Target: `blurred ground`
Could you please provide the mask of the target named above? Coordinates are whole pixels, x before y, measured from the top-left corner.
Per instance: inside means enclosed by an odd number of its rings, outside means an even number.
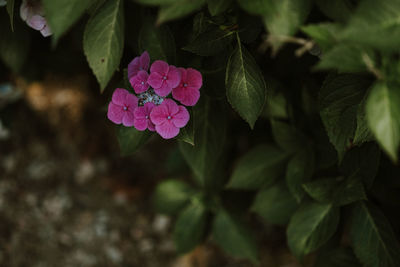
[[[183,256],[176,255],[171,237],[172,218],[154,214],[150,204],[152,190],[157,182],[166,177],[164,166],[169,152],[174,149],[174,143],[153,140],[137,155],[121,159],[111,123],[106,120],[104,96],[89,90],[89,81],[84,77],[48,77],[42,82],[29,83],[16,79],[13,83],[16,87],[3,83],[0,95],[0,266],[12,267],[29,266],[73,266],[194,267],[240,267],[253,266],[246,261],[238,261],[226,256],[209,241],[189,255]],[[263,266],[298,267],[285,248],[266,249],[262,254]]]

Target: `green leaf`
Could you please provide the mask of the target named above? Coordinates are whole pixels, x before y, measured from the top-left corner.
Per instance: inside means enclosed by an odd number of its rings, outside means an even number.
[[[372,141],[375,140],[373,134],[368,125],[368,123],[366,115],[366,103],[369,94],[367,93],[364,97],[362,101],[359,105],[357,111],[357,126],[354,137],[353,143],[356,145],[360,145],[366,142]]]
[[[301,206],[292,217],[287,229],[287,236],[289,248],[296,257],[300,259],[305,255],[316,250],[330,239],[335,232],[339,222],[340,212],[339,208],[332,206],[333,205],[310,202],[311,203],[306,203]]]
[[[382,82],[377,82],[372,88],[367,100],[366,107],[366,111],[368,123],[378,142],[383,149],[390,157],[393,161],[397,161],[397,153],[400,142],[400,93],[396,85],[386,84]]]
[[[225,106],[221,102],[213,100],[206,96],[202,96],[199,103],[193,108],[194,116],[194,135],[195,145],[181,142],[179,144],[180,149],[186,161],[192,170],[200,185],[207,187],[214,187],[216,183],[221,183],[217,177],[218,173],[217,169],[222,166],[221,161],[225,146],[224,142],[226,138],[226,129]]]
[[[374,54],[370,51],[362,48],[361,46],[343,44],[339,44],[332,49],[323,54],[321,60],[315,67],[315,69],[323,70],[336,69],[341,72],[360,72],[367,71],[367,67],[365,61],[365,57],[374,58]]]
[[[330,252],[319,254],[315,264],[314,263],[314,267],[362,267],[362,266],[355,256],[351,248],[345,248],[342,247],[329,251]]]
[[[377,266],[382,267],[396,267],[400,265],[400,246],[395,233],[394,233],[390,224],[381,211],[376,207],[369,203],[361,201],[353,206],[351,217],[350,232],[350,239],[356,255],[358,259],[362,262],[364,266],[371,267]]]
[[[150,55],[152,59],[156,60],[162,60],[167,61],[171,63],[175,62],[176,58],[176,49],[174,37],[171,32],[168,26],[164,25],[158,27],[154,26],[152,21],[148,20],[145,20],[141,29],[139,33],[139,48],[140,52],[147,51]]]
[[[191,118],[188,123],[185,127],[180,129],[180,132],[178,136],[177,137],[178,140],[185,142],[193,146],[195,145],[194,134],[194,123],[193,112],[190,112],[190,118]]]
[[[206,0],[177,0],[175,1],[169,5],[164,5],[160,7],[158,15],[157,22],[158,25],[169,21],[181,18],[194,12],[198,10],[204,5],[205,1]]]
[[[198,35],[186,46],[181,49],[197,54],[201,56],[211,56],[217,54],[231,44],[234,37],[234,32],[230,31],[223,30],[216,26],[208,27],[208,29]]]
[[[337,38],[338,33],[342,27],[338,24],[332,23],[321,23],[319,24],[311,24],[301,27],[301,31],[302,31],[312,38],[318,45],[321,49],[324,52],[335,46],[338,41]]]
[[[103,91],[111,78],[114,72],[118,67],[121,59],[124,45],[124,28],[123,5],[122,0],[116,0],[114,1],[107,1],[102,7],[97,10],[96,14],[89,19],[85,29],[83,41],[84,52],[88,61],[89,65],[93,71],[100,85],[101,91]]]
[[[6,7],[8,15],[9,15],[10,19],[11,30],[14,31],[14,8],[15,4],[14,2],[16,1],[12,0],[7,0],[7,5]]]
[[[293,197],[284,183],[278,183],[266,189],[260,190],[257,194],[251,208],[252,211],[255,212],[262,217],[268,222],[273,224],[286,225],[293,214],[297,208],[297,202]]]
[[[85,10],[89,8],[94,2],[94,0],[56,0],[58,1],[50,0],[43,0],[42,2],[46,16],[46,20],[47,20],[54,35],[54,41],[57,42],[60,37],[76,22],[78,21],[80,17],[84,14]]]
[[[14,33],[10,28],[6,17],[1,17],[0,22],[0,57],[6,66],[16,73],[20,72],[27,58],[29,52],[30,46],[30,36],[27,28],[19,23],[16,23]]]
[[[194,200],[181,212],[177,220],[174,228],[173,237],[177,252],[180,253],[186,253],[192,250],[201,242],[204,237],[207,218],[207,211],[202,203],[198,200]]]
[[[239,37],[238,38],[238,43],[236,48],[230,58],[227,64],[225,81],[227,98],[232,107],[236,110],[243,119],[248,122],[251,128],[253,128],[256,121],[262,110],[265,101],[266,91],[266,85],[262,73],[257,64],[249,52],[241,45]]]
[[[296,200],[300,203],[305,193],[302,187],[302,184],[309,181],[314,173],[315,165],[315,154],[313,150],[308,147],[296,153],[289,161],[287,165],[286,172],[286,183],[288,188],[290,192]]]
[[[250,230],[241,223],[240,223],[238,219],[233,217],[225,211],[221,209],[217,214],[214,220],[212,228],[212,234],[214,239],[219,246],[223,248],[224,251],[234,257],[241,258],[245,258],[250,260],[254,263],[258,263],[258,252],[257,245]]]
[[[339,169],[344,174],[349,176],[357,173],[357,175],[361,177],[364,184],[367,189],[370,189],[377,174],[380,163],[380,156],[381,152],[377,144],[371,142],[362,145],[362,146],[353,148],[346,153],[342,162]]]
[[[352,144],[356,128],[356,123],[357,109],[359,104],[363,98],[370,81],[363,76],[347,74],[343,74],[339,75],[329,75],[322,86],[319,97],[320,114],[331,143],[334,145],[338,153],[339,160],[341,160],[345,152]]]
[[[275,140],[279,147],[288,152],[295,152],[300,150],[304,147],[307,147],[308,141],[302,132],[287,123],[281,121],[275,120],[271,120],[272,133]]]
[[[275,37],[275,40],[270,39],[275,52],[283,44],[279,37],[286,36],[290,36],[296,33],[298,29],[307,17],[311,7],[311,0],[299,0],[295,1],[289,0],[238,0],[240,6],[249,13],[255,14],[263,16],[265,25],[271,36]]]
[[[120,148],[121,154],[123,156],[131,155],[132,154],[136,152],[141,146],[145,144],[150,137],[153,134],[147,131],[139,131],[134,128],[135,127],[130,127],[118,126],[117,131],[117,136]]]
[[[214,16],[218,15],[222,13],[227,10],[230,6],[232,4],[233,0],[207,0],[208,9],[211,15]]]
[[[260,144],[245,154],[238,162],[234,169],[227,187],[234,189],[238,189],[255,190],[272,184],[276,179],[284,174],[286,162],[288,155],[277,147],[269,144]]]
[[[314,0],[320,10],[329,18],[333,19],[333,20],[345,23],[352,16],[352,12],[353,6],[350,0],[337,0],[333,1],[319,0]]]
[[[178,0],[132,0],[140,4],[146,5],[159,6],[172,4],[176,2]]]
[[[193,194],[194,190],[184,182],[173,179],[163,181],[157,185],[153,197],[153,205],[156,211],[162,213],[173,215],[182,209],[189,200]]]
[[[344,41],[387,51],[393,51],[397,52],[400,45],[400,2],[396,0],[385,0],[381,1],[369,0],[364,0],[359,4],[355,13],[351,18],[348,25],[343,33],[341,37]]]
[[[303,186],[306,192],[314,199],[320,202],[333,204],[338,206],[345,205],[349,204],[356,201],[366,199],[366,196],[360,175],[357,173],[349,177],[345,178],[344,177],[326,178],[319,179],[305,184]]]

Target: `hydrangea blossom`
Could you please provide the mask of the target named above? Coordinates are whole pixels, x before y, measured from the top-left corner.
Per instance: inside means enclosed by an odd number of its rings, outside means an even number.
[[[200,92],[199,90],[202,86],[202,77],[199,71],[191,68],[186,69],[182,68],[179,68],[181,75],[181,81],[179,85],[175,88],[172,91],[173,98],[179,101],[183,104],[187,106],[194,106],[200,98]]]
[[[44,13],[42,5],[40,1],[36,0],[23,0],[23,1],[20,7],[20,16],[23,21],[24,21],[32,28],[39,31],[45,37],[49,37],[52,33],[52,32],[44,16]]]
[[[200,89],[202,85],[202,77],[199,71],[192,68],[177,68],[161,60],[157,60],[150,66],[150,75],[148,72],[150,61],[149,55],[146,51],[141,55],[135,58],[128,64],[128,78],[135,94],[131,94],[126,90],[118,87],[113,94],[112,99],[108,108],[108,117],[112,122],[129,127],[133,126],[140,131],[156,131],[162,138],[167,139],[176,137],[179,133],[181,128],[186,126],[190,118],[190,114],[184,105],[189,106],[194,106],[198,101],[200,97]],[[182,105],[178,105],[175,101],[179,101]],[[168,97],[172,91],[172,98]]]
[[[169,65],[165,62],[161,60],[157,60],[150,66],[150,74],[148,78],[148,84],[153,87],[155,92],[160,96],[164,97],[168,95],[171,91],[171,90],[179,85],[181,78],[181,74],[179,70],[175,66]]]
[[[125,126],[129,127],[134,125],[134,112],[138,105],[138,99],[135,95],[131,94],[126,90],[121,88],[117,88],[114,92],[112,96],[112,100],[109,104],[107,117],[113,122],[117,124],[121,124],[121,123]]]
[[[170,99],[165,99],[162,104],[153,108],[150,114],[151,121],[155,124],[155,128],[157,132],[162,137],[166,139],[172,138],[178,135],[180,130],[179,129],[185,126],[188,122],[190,117],[189,113],[185,107],[177,104],[172,100]]]

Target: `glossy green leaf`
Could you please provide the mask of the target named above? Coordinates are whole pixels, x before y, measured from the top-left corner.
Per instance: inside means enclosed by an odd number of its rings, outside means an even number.
[[[94,0],[56,0],[58,1],[50,0],[43,0],[42,2],[45,12],[47,20],[53,33],[54,38],[55,42],[76,22],[77,22],[84,13],[94,2]]]
[[[310,148],[306,148],[301,150],[294,155],[289,161],[287,165],[286,171],[286,175],[285,177],[287,186],[290,192],[296,200],[300,203],[305,193],[301,185],[309,181],[313,174],[315,167],[315,152]]]
[[[154,22],[149,20],[145,20],[139,33],[139,40],[138,40],[140,52],[147,51],[153,61],[156,60],[162,60],[167,61],[172,64],[176,59],[176,49],[174,37],[171,31],[168,26],[164,25],[158,27],[154,26]]]
[[[156,211],[158,212],[172,215],[175,214],[185,206],[193,194],[194,190],[184,182],[177,180],[171,179],[169,180],[165,180],[158,184],[155,190],[153,197],[153,205]]]
[[[251,210],[259,215],[263,218],[268,222],[274,224],[284,225],[288,223],[290,218],[296,210],[298,205],[296,201],[289,191],[284,183],[278,183],[274,185],[265,189],[261,190],[257,193],[254,201],[252,205]]]
[[[341,165],[340,166],[340,171],[346,175],[350,176],[356,173],[361,177],[362,181],[367,189],[371,188],[376,175],[377,175],[380,162],[380,149],[376,143],[370,142],[371,143],[366,143],[359,147],[355,147],[348,151],[345,155]]]
[[[85,29],[83,41],[84,52],[88,62],[100,85],[101,92],[103,91],[111,78],[114,72],[118,67],[121,59],[124,45],[124,27],[123,0],[116,0],[114,1],[108,1],[102,6],[97,11],[89,20]]]
[[[192,170],[199,184],[207,188],[216,186],[216,183],[221,183],[220,179],[215,179],[218,174],[217,169],[221,167],[221,157],[224,151],[224,145],[226,130],[225,106],[219,101],[212,100],[206,96],[202,96],[199,103],[193,108],[195,125],[194,126],[194,138],[195,146],[180,141],[179,145],[180,149],[186,161]]]
[[[258,263],[258,250],[257,245],[250,230],[236,218],[232,217],[233,216],[223,210],[220,210],[217,214],[214,220],[212,228],[212,234],[214,239],[219,246],[226,252],[234,257],[250,259],[254,263]]]
[[[249,125],[252,129],[256,121],[262,110],[265,101],[266,93],[266,85],[262,73],[257,64],[249,52],[243,47],[238,37],[238,43],[236,48],[230,58],[226,70],[226,76],[225,80],[227,97],[230,104]]]
[[[358,106],[362,100],[369,85],[370,81],[363,76],[347,74],[342,74],[340,75],[329,75],[325,81],[321,89],[319,99],[320,105],[320,114],[331,143],[334,145],[338,153],[339,160],[341,160],[345,152],[351,145],[354,138],[357,122],[356,118]]]
[[[337,39],[337,35],[341,28],[342,27],[338,24],[332,23],[322,23],[318,24],[311,24],[301,27],[301,30],[309,36],[316,42],[323,52],[326,51],[335,46],[338,41]]]
[[[238,162],[234,169],[227,187],[234,189],[238,189],[255,190],[273,183],[276,179],[284,174],[285,170],[286,160],[289,155],[277,147],[269,144],[260,144],[245,154]]]
[[[159,11],[157,20],[157,24],[161,24],[169,21],[181,18],[190,14],[198,10],[204,5],[205,1],[206,0],[177,0],[172,3],[168,5],[165,5],[161,6]]]
[[[300,259],[305,255],[316,250],[330,239],[335,232],[339,221],[340,213],[339,208],[333,206],[329,204],[324,204],[313,202],[306,203],[301,206],[292,217],[287,229],[287,236],[289,248],[296,257]]]
[[[387,51],[397,51],[400,44],[400,2],[396,0],[384,0],[380,1],[370,0],[363,0],[358,6],[356,11],[349,22],[349,23],[341,37],[345,41],[360,44],[368,47],[375,48]]]
[[[356,145],[360,145],[366,142],[372,141],[375,140],[372,132],[368,125],[368,123],[366,115],[366,103],[369,94],[367,93],[364,97],[362,101],[359,105],[357,111],[357,126],[354,137],[353,143]]]
[[[198,200],[194,200],[179,215],[174,227],[173,236],[174,242],[178,253],[186,253],[192,250],[201,242],[204,237],[207,218],[207,211],[202,203]]]
[[[130,127],[118,126],[117,131],[117,136],[119,144],[121,155],[124,156],[130,155],[136,152],[141,146],[145,144],[150,137],[151,137],[152,133],[148,131],[139,131],[134,128],[135,127]]]
[[[353,206],[351,217],[350,232],[350,239],[356,255],[359,260],[367,267],[373,267],[377,266],[382,267],[396,267],[400,265],[400,245],[390,224],[383,214],[378,208],[367,202],[359,202]]]
[[[223,30],[216,26],[207,28],[207,30],[201,33],[196,37],[186,46],[181,49],[203,56],[211,56],[217,54],[231,44],[234,37],[234,32],[230,31]]]
[[[195,145],[194,134],[194,123],[193,112],[190,112],[190,119],[188,123],[185,127],[180,129],[180,132],[178,136],[177,137],[178,140],[185,142],[193,146]]]
[[[374,134],[378,142],[383,149],[390,157],[393,161],[397,161],[397,153],[400,142],[400,93],[397,86],[390,84],[386,84],[382,82],[378,82],[372,88],[367,100],[366,107],[367,120],[370,128]]]
[[[227,10],[230,6],[232,4],[233,0],[207,0],[208,9],[211,15],[214,16],[218,15],[222,13]]]
[[[320,202],[327,203],[340,206],[342,205],[346,205],[359,200],[363,200],[367,198],[362,181],[361,177],[356,173],[351,176],[346,178],[342,177],[323,178],[304,184],[303,186],[305,190],[311,197]]]

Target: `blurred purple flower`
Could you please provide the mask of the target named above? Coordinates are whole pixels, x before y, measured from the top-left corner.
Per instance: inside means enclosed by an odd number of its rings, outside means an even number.
[[[134,125],[134,114],[135,110],[138,106],[138,99],[135,95],[131,94],[126,90],[121,88],[117,88],[114,92],[112,96],[112,101],[109,103],[107,116],[110,120],[116,124],[121,124],[121,123],[125,126],[130,127]]]
[[[165,99],[160,105],[153,108],[150,114],[151,121],[155,124],[155,130],[162,138],[167,139],[173,138],[179,134],[180,128],[184,127],[188,122],[190,118],[189,112],[187,110],[184,106],[177,105],[172,99]]]
[[[194,69],[190,68],[186,69],[182,68],[178,68],[181,73],[181,81],[179,85],[175,88],[172,91],[173,98],[179,101],[184,105],[189,106],[194,106],[200,98],[200,93],[199,89],[201,88],[202,84],[202,76],[200,72]]]
[[[134,58],[128,65],[128,79],[130,80],[135,76],[136,76],[139,71],[148,71],[150,62],[150,58],[148,53],[149,52],[145,51],[139,56]]]
[[[44,16],[44,13],[42,5],[40,1],[36,0],[23,0],[20,9],[20,16],[28,25],[29,26],[34,29],[40,31],[43,36],[46,37],[50,36],[52,33],[51,29],[50,29]]]
[[[156,60],[151,66],[150,70],[150,74],[148,78],[148,84],[153,87],[155,92],[160,96],[164,97],[168,95],[171,91],[171,90],[179,85],[181,79],[181,75],[179,70],[175,66],[169,65],[165,62],[161,60]]]

